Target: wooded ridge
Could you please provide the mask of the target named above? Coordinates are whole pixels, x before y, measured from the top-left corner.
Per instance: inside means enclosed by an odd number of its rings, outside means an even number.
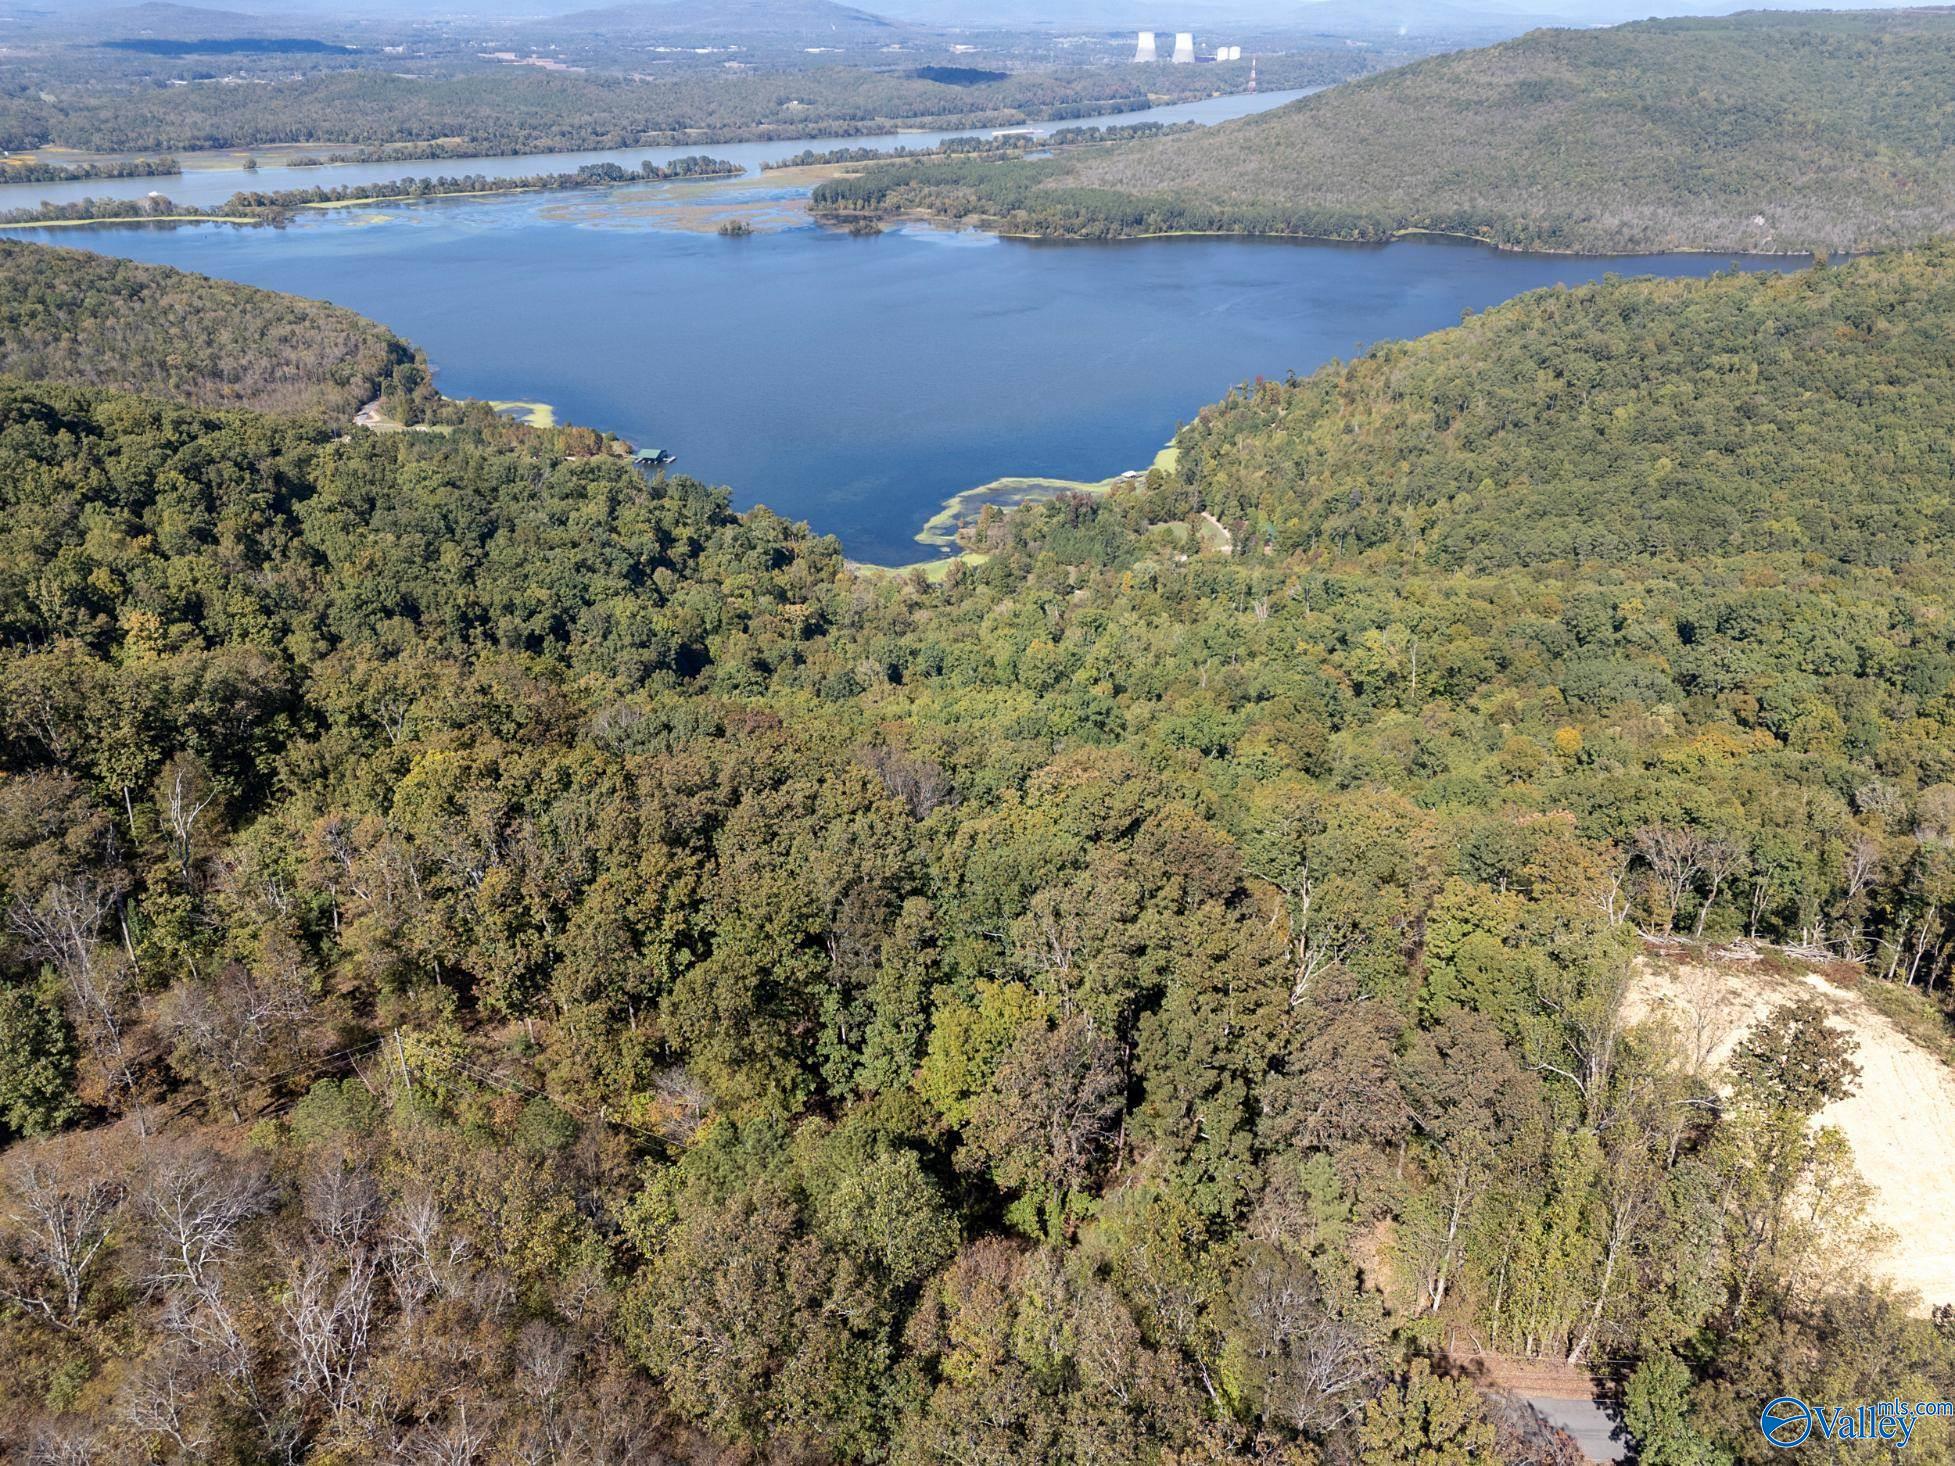
[[[1085,239],[1184,232],[1266,234],[1377,242],[1411,230],[1460,234],[1509,248],[1597,253],[1687,250],[1780,252],[1855,251],[1925,241],[1955,228],[1955,75],[1948,63],[1955,16],[1945,10],[1811,14],[1763,11],[1716,19],[1651,21],[1605,29],[1536,31],[1493,47],[1432,57],[1196,134],[1041,163],[900,165],[824,186],[816,204],[840,212],[914,209],[975,220],[1004,231]]]

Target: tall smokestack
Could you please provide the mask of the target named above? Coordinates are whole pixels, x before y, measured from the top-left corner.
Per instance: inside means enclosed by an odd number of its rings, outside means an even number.
[[[1137,50],[1134,59],[1135,64],[1153,63],[1159,60],[1155,31],[1144,31],[1139,33]]]
[[[1172,60],[1174,64],[1193,64],[1196,58],[1193,33],[1177,33]]]

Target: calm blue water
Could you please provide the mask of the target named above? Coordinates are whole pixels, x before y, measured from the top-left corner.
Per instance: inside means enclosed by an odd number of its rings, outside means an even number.
[[[837,535],[854,558],[900,564],[926,554],[912,537],[950,495],[1011,474],[1095,480],[1146,463],[1182,421],[1244,379],[1306,371],[1382,339],[1423,334],[1531,288],[1616,273],[1704,274],[1734,262],[1703,255],[1615,259],[1505,255],[1460,242],[1408,241],[1373,249],[1220,239],[1047,246],[915,229],[856,239],[805,225],[737,241],[680,229],[589,193],[448,202],[311,215],[284,231],[211,226],[18,233],[330,300],[378,319],[427,350],[449,395],[552,402],[561,416],[677,453],[680,470]],[[689,198],[685,184],[638,192],[656,208],[723,207],[730,199],[793,201],[794,191],[758,181]]]

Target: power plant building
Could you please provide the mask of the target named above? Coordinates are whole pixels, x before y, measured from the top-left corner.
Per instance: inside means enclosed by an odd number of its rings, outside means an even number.
[[[1175,32],[1171,59],[1173,64],[1182,65],[1194,64],[1204,59],[1217,62],[1240,61],[1244,55],[1241,46],[1217,46],[1210,57],[1198,57],[1193,32]],[[1137,48],[1133,59],[1136,64],[1157,63],[1161,58],[1157,32],[1143,31],[1138,34]]]

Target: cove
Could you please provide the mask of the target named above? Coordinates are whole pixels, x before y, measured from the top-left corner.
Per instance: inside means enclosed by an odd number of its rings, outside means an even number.
[[[863,239],[816,228],[795,213],[806,189],[756,176],[734,185],[660,185],[614,199],[586,192],[320,211],[281,231],[213,225],[13,232],[16,237],[123,255],[332,301],[377,319],[425,349],[449,395],[552,403],[559,416],[676,453],[679,472],[731,486],[737,506],[762,505],[836,535],[854,559],[900,565],[936,554],[914,537],[949,498],[1007,476],[1093,481],[1148,464],[1181,422],[1246,379],[1308,371],[1381,340],[1424,334],[1533,288],[1621,274],[1702,275],[1721,268],[1794,268],[1799,261],[1694,255],[1618,258],[1521,255],[1435,238],[1359,247],[1234,239],[1177,239],[1085,245],[1038,244],[910,227]],[[672,223],[687,210],[724,209],[730,203],[780,214],[752,238],[729,239]]]

